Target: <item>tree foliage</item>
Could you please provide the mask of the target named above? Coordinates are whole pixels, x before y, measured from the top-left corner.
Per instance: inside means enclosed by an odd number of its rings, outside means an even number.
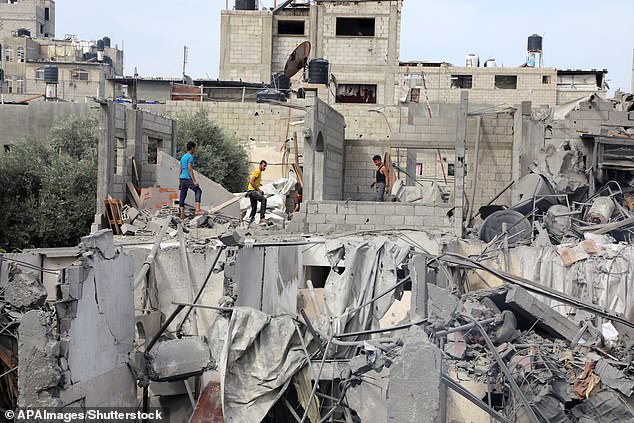
[[[0,218],[0,247],[9,250],[39,247],[56,247],[76,245],[82,236],[88,234],[95,211],[97,170],[98,120],[94,115],[78,115],[61,120],[50,130],[48,142],[27,138],[18,141],[11,146],[9,151],[0,152]]]
[[[219,183],[231,192],[238,192],[246,190],[246,182],[248,175],[248,154],[243,144],[235,136],[228,134],[209,119],[207,111],[202,109],[193,114],[181,115],[177,117],[177,131],[179,158],[185,151],[187,142],[192,141],[197,144],[195,155],[195,170],[207,177]]]

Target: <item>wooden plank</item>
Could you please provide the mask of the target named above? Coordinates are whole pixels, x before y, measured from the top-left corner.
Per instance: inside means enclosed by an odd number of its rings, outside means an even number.
[[[609,223],[604,226],[603,227],[592,232],[594,234],[603,234],[609,232],[613,230],[619,229],[625,226],[632,224],[634,224],[634,217],[630,217],[628,218],[620,221]]]
[[[239,201],[244,197],[240,195],[236,195],[235,197],[220,204],[220,205],[216,206],[209,210],[209,213],[214,214],[227,207]]]
[[[135,204],[132,205],[138,209],[140,209],[142,203],[140,198],[137,192],[135,187],[131,182],[127,182],[127,184],[126,184],[130,194],[130,196]]]
[[[301,170],[298,165],[294,164],[293,163],[293,167],[298,180],[299,185],[303,188],[303,174]]]

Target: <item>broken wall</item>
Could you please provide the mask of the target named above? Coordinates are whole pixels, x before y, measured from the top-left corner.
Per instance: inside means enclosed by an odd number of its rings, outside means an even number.
[[[115,198],[121,199],[123,203],[129,203],[126,183],[136,181],[141,187],[154,186],[156,178],[156,159],[159,151],[174,156],[176,155],[176,123],[173,119],[138,109],[131,109],[122,104],[104,101],[101,105],[101,114],[103,128],[99,142],[99,154],[97,196],[97,216],[104,212],[103,202],[109,195]],[[136,166],[135,170],[130,157],[135,157]]]
[[[303,179],[305,191],[302,197],[306,200],[343,200],[344,190],[345,158],[344,135],[345,121],[343,116],[319,98],[313,97],[311,107],[307,110],[303,134],[304,138],[304,170]]]
[[[404,158],[411,149],[420,157],[416,160],[423,166],[436,166],[438,161],[437,156],[437,149],[451,154],[443,154],[444,171],[448,174],[449,164],[454,163],[457,118],[428,118],[412,111],[409,123],[402,124],[400,132],[393,132],[390,141],[346,140],[346,155],[344,197],[357,201],[370,201],[375,199],[375,191],[369,185],[375,180],[376,168],[371,159],[373,155],[390,151],[393,162],[399,163],[404,170],[406,164],[397,162],[399,155]],[[512,157],[514,141],[514,118],[509,112],[482,116],[480,135],[479,157],[475,158],[476,124],[476,117],[470,116],[467,120],[467,138],[465,192],[470,202],[475,180],[475,210],[484,205],[512,181]],[[510,192],[501,195],[498,204],[510,204]],[[449,190],[453,191],[454,176],[447,175]],[[441,174],[436,181],[442,186],[446,186]],[[432,152],[426,156],[434,158],[428,161],[422,158],[424,152]],[[478,164],[477,177],[475,174],[476,160]],[[406,180],[405,174],[401,174],[400,178]]]
[[[175,117],[180,114],[193,114],[203,109],[211,121],[216,124],[229,134],[235,135],[237,139],[244,143],[249,156],[250,170],[254,169],[261,160],[266,160],[269,164],[261,182],[264,184],[286,176],[283,172],[289,172],[285,165],[282,173],[282,154],[279,149],[285,145],[285,141],[289,139],[285,146],[291,150],[287,162],[294,163],[294,144],[291,138],[296,134],[298,135],[298,153],[300,157],[300,163],[303,163],[303,148],[302,125],[306,111],[294,109],[279,105],[262,103],[233,101],[227,102],[209,102],[169,101],[165,104],[149,105],[139,105],[140,109]],[[293,100],[293,104],[301,106],[307,103],[303,100]]]
[[[80,247],[81,257],[77,263],[61,270],[54,315],[44,309],[29,311],[20,322],[18,356],[21,363],[18,370],[20,391],[19,402],[20,407],[35,406],[57,406],[92,407],[104,406],[131,407],[136,406],[136,380],[128,366],[129,355],[134,344],[134,316],[132,259],[113,245],[112,231],[106,230],[83,238]]]

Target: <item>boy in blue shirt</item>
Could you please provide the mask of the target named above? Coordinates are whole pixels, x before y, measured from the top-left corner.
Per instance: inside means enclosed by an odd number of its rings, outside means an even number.
[[[202,193],[202,191],[197,181],[196,181],[193,169],[194,159],[193,155],[196,147],[195,143],[190,141],[186,144],[187,152],[181,157],[180,161],[181,169],[179,177],[180,197],[179,199],[180,215],[181,220],[185,218],[185,200],[189,189],[193,189],[195,196],[195,214],[198,215],[202,214],[200,205]]]

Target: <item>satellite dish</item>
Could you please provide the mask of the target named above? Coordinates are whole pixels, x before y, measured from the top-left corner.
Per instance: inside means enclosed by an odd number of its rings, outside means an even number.
[[[308,61],[308,57],[311,49],[310,41],[305,41],[298,45],[294,50],[289,57],[286,63],[284,70],[284,75],[289,78],[293,76],[306,66]]]

